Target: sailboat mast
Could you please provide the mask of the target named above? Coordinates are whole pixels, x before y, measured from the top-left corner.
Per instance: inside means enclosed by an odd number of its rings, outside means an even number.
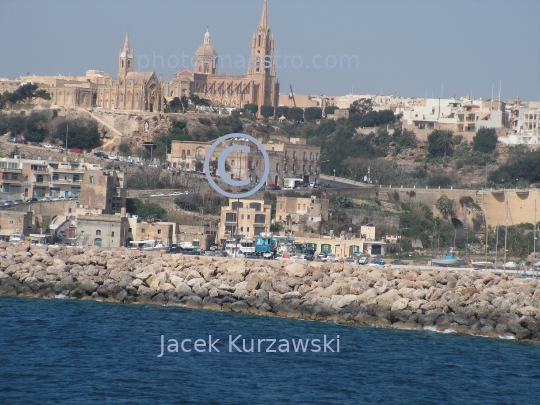
[[[508,203],[506,200],[506,217],[505,236],[504,255],[504,262],[503,266],[504,272],[506,272],[507,254],[507,236],[508,218]]]

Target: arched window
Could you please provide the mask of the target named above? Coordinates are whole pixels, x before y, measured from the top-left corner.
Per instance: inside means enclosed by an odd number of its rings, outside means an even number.
[[[100,236],[101,234],[101,230],[96,230],[96,236]]]
[[[95,238],[94,241],[94,246],[101,247],[102,247],[102,239],[100,238]]]

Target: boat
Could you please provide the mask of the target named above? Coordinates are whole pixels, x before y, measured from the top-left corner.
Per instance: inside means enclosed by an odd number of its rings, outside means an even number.
[[[131,250],[154,251],[163,251],[167,250],[167,247],[163,245],[163,241],[159,239],[155,240],[149,240],[129,241],[132,245]]]
[[[516,262],[512,261],[506,262],[503,266],[504,269],[513,270],[515,270],[519,268],[519,266]]]
[[[270,258],[274,256],[276,252],[277,239],[273,237],[273,233],[263,232],[255,239],[255,252],[261,255],[265,258]]]
[[[245,255],[241,250],[241,246],[239,242],[239,238],[237,237],[228,237],[223,245],[223,251],[226,255],[227,257],[240,258],[245,256]]]
[[[489,261],[474,261],[476,262],[471,262],[471,263],[475,269],[493,269],[495,264]]]
[[[240,244],[239,249],[241,253],[246,254],[254,254],[255,252],[255,244],[253,239],[251,238],[247,238],[243,237],[245,238],[240,239],[239,244]]]
[[[445,267],[458,267],[464,264],[465,264],[465,259],[460,258],[456,257],[454,253],[452,252],[448,252],[447,254],[446,252],[444,259],[435,259],[437,258],[432,259],[432,263],[435,265]]]

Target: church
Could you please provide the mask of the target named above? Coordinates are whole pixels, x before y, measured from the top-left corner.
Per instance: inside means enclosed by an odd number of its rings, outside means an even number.
[[[176,97],[196,95],[201,98],[208,99],[215,105],[229,107],[241,107],[246,104],[257,104],[259,107],[265,105],[277,107],[279,98],[279,83],[276,78],[274,58],[274,38],[268,23],[267,4],[265,0],[259,24],[252,38],[250,58],[247,62],[248,68],[246,75],[217,74],[220,60],[217,50],[211,43],[211,38],[208,28],[205,34],[203,44],[196,50],[195,55],[194,71],[183,69],[175,73],[173,79],[164,85],[164,95],[168,102]]]
[[[53,108],[58,107],[68,108],[79,107],[88,108],[97,107],[122,110],[161,113],[164,109],[164,102],[177,97],[196,95],[200,98],[207,99],[215,106],[239,108],[247,104],[267,105],[277,107],[279,99],[279,84],[276,78],[274,59],[274,39],[268,23],[267,4],[265,0],[263,6],[260,22],[252,38],[250,59],[245,63],[248,67],[245,75],[218,74],[220,58],[216,49],[211,43],[210,33],[207,28],[203,43],[195,52],[195,67],[193,71],[186,69],[176,72],[170,82],[164,83],[162,75],[158,78],[155,71],[138,72],[134,70],[134,52],[130,45],[129,35],[127,31],[123,47],[119,50],[117,79],[112,78],[109,73],[97,70],[88,70],[85,76],[39,76],[33,75],[21,76],[20,80],[0,81],[0,92],[13,91],[22,84],[30,82],[37,84],[51,94],[51,100],[36,99],[33,103]]]

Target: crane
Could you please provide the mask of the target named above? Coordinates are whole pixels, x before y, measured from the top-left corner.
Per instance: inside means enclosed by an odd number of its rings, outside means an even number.
[[[292,87],[292,85],[290,85],[291,92],[291,96],[293,101],[294,107],[296,107],[296,105],[294,97],[294,93]]]

